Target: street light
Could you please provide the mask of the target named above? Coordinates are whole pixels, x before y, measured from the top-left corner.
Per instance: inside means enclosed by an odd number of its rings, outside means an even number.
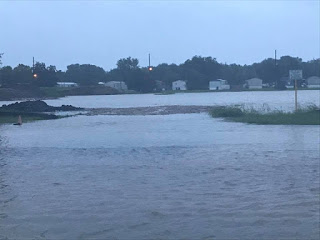
[[[33,64],[32,68],[33,78],[37,79],[36,78],[39,76],[35,73],[34,72],[34,56],[33,58]]]
[[[149,55],[149,61],[148,70],[149,72],[153,70],[152,66],[151,68],[150,59],[150,52]]]

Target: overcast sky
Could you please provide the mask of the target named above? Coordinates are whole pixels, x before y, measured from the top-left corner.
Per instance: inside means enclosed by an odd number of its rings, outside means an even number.
[[[0,52],[4,52],[3,65],[15,66],[19,63],[31,65],[33,55],[39,62],[44,62],[48,65],[56,65],[58,69],[65,70],[67,65],[74,63],[88,63],[100,66],[107,70],[115,67],[118,59],[130,56],[138,58],[141,66],[146,66],[148,62],[148,53],[151,53],[151,62],[153,66],[163,62],[180,64],[195,55],[216,57],[219,62],[249,64],[274,56],[274,50],[277,49],[279,56],[286,55],[297,56],[307,60],[319,58],[320,26],[320,7],[319,0],[312,1],[304,0],[302,1],[168,1],[31,1],[0,1]]]

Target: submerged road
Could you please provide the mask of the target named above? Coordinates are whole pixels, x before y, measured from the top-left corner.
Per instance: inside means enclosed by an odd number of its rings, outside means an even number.
[[[143,107],[121,108],[90,108],[84,109],[88,112],[85,114],[91,116],[96,115],[163,115],[178,114],[201,113],[208,112],[215,107],[211,106],[188,106],[172,105],[170,106],[161,106]]]

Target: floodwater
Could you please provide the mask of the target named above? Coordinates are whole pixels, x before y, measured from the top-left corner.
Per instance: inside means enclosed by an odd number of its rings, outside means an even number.
[[[169,105],[200,105],[204,106],[221,105],[229,105],[238,104],[245,105],[249,107],[259,108],[270,107],[271,109],[286,110],[294,110],[294,105],[295,101],[294,96],[294,91],[249,91],[245,92],[216,92],[194,93],[179,93],[166,95],[144,94],[121,95],[101,96],[73,96],[59,99],[47,100],[46,101],[49,105],[58,106],[65,104],[73,105],[78,107],[93,108],[111,108],[134,107],[160,106]],[[301,107],[307,106],[312,104],[320,106],[320,90],[298,90],[298,102]]]
[[[245,105],[249,107],[260,108],[270,107],[271,109],[286,110],[294,110],[294,91],[246,91],[244,92],[215,92],[193,93],[180,93],[164,95],[146,94],[109,95],[89,96],[73,96],[57,99],[45,100],[49,105],[56,106],[60,106],[64,104],[87,108],[114,108],[137,107],[159,106],[170,105],[199,105],[203,106],[224,105],[232,105],[236,104]],[[298,90],[298,104],[302,107],[314,104],[315,106],[320,106],[320,90]],[[0,105],[13,103],[16,101],[0,101]]]
[[[0,125],[0,239],[228,239],[232,238],[247,239],[319,239],[320,172],[319,153],[320,131],[319,126],[283,126],[251,125],[240,123],[227,122],[221,119],[213,119],[206,113],[145,116],[82,116],[23,124],[22,126]],[[51,100],[64,104],[70,104],[70,99],[79,99],[78,106],[97,106],[96,99],[105,99],[108,108],[115,102],[114,98],[93,96]],[[130,105],[142,105],[142,101],[137,103],[130,101]]]

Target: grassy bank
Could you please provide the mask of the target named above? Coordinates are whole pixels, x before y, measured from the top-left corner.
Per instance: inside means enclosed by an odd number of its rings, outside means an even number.
[[[50,114],[36,113],[26,113],[8,112],[1,112],[0,110],[0,124],[15,123],[17,123],[18,117],[20,115],[22,119],[23,122],[29,122],[39,120],[46,120],[62,118],[59,116],[54,115]]]
[[[293,91],[296,89],[289,89],[281,90],[273,88],[264,88],[260,89],[238,89],[220,90],[191,90],[179,91],[169,90],[157,93],[154,94],[157,95],[168,95],[178,93],[195,93],[220,92],[262,92],[269,91],[267,92],[274,91]],[[303,90],[320,90],[320,89],[316,88],[298,88],[298,91]]]
[[[246,110],[239,107],[229,106],[224,107],[217,107],[213,108],[210,112],[211,116],[217,118],[224,118],[231,121],[247,123],[253,124],[286,125],[320,125],[320,109],[313,106],[293,112],[274,111],[272,112],[262,113],[252,109],[250,110]]]
[[[25,86],[20,88],[0,88],[0,101],[6,101],[24,99],[39,99],[58,98],[67,96],[90,95],[108,95],[119,94],[119,92],[113,88],[101,86],[97,86],[79,87],[72,88],[50,87],[42,87],[40,88],[28,86]]]

